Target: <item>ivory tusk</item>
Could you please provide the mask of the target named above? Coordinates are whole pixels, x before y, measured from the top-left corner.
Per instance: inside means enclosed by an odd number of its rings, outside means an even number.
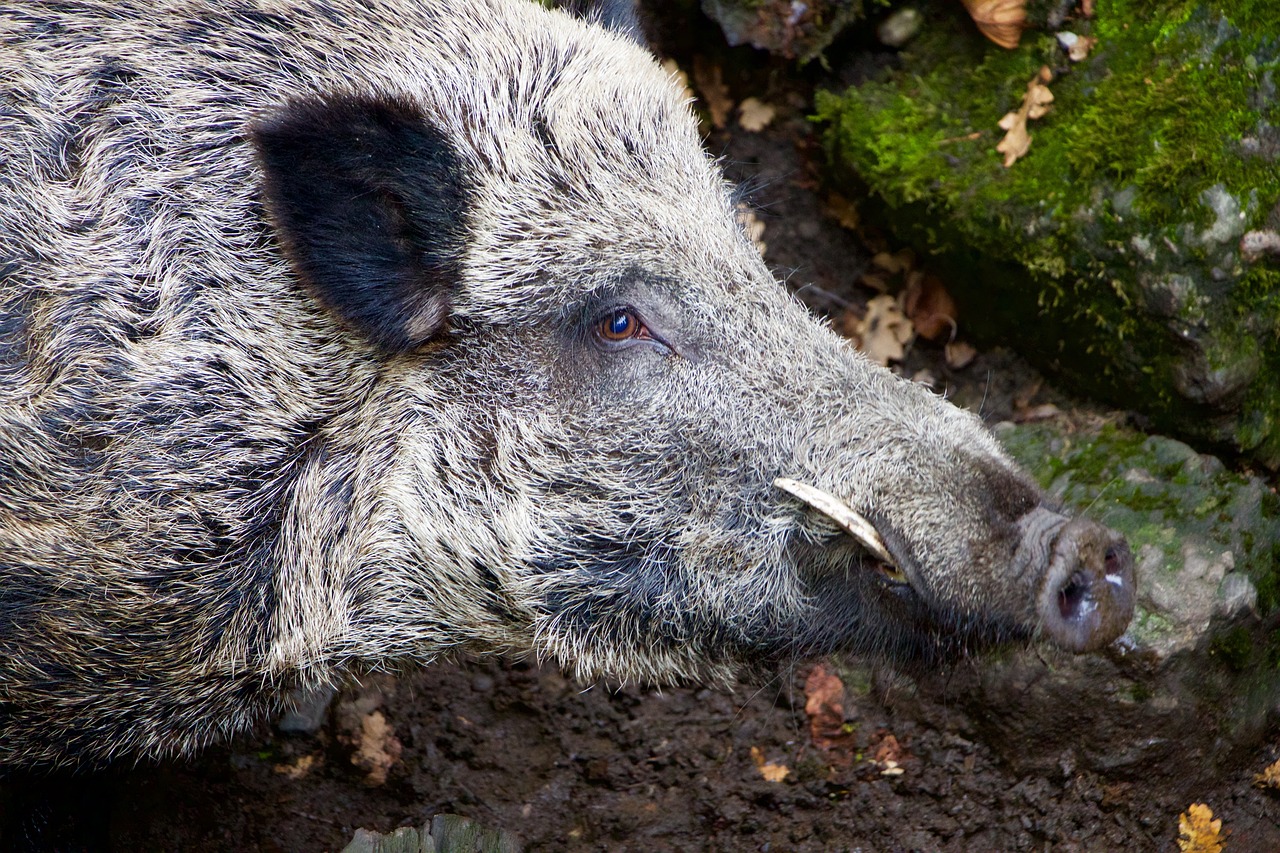
[[[845,503],[831,494],[791,478],[776,478],[773,484],[829,518],[861,544],[876,558],[896,568],[896,563],[888,551],[881,537],[876,530],[863,516],[852,509]]]

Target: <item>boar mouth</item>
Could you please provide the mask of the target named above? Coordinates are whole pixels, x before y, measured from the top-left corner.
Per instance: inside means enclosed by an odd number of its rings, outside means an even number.
[[[774,480],[773,486],[791,495],[828,518],[860,544],[878,561],[883,564],[883,573],[892,581],[903,583],[907,580],[898,563],[890,553],[877,529],[862,515],[851,508],[842,500],[827,492],[802,482],[789,478],[781,477]]]

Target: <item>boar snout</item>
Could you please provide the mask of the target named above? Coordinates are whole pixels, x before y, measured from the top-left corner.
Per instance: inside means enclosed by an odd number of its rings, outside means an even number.
[[[1089,652],[1105,647],[1123,633],[1133,615],[1135,594],[1133,559],[1128,545],[1119,534],[1091,520],[1082,518],[1071,520],[1040,506],[1021,520],[1024,547],[1032,553],[1031,566],[1046,566],[1037,597],[1037,611],[1042,629],[1057,644],[1073,652]]]

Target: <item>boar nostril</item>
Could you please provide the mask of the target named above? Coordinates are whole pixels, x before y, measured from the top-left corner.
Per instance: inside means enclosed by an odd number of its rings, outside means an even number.
[[[1127,549],[1123,549],[1116,545],[1111,545],[1106,550],[1104,556],[1104,566],[1105,578],[1108,583],[1118,586],[1124,583],[1123,571],[1127,554]]]
[[[1058,593],[1058,606],[1060,614],[1064,620],[1073,620],[1079,618],[1082,605],[1086,600],[1089,587],[1088,579],[1081,572],[1077,571],[1072,574],[1068,582]]]
[[[1111,643],[1125,630],[1133,614],[1135,594],[1133,560],[1127,544],[1112,531],[1094,522],[1078,518],[1066,524],[1057,532],[1037,605],[1042,627],[1051,639],[1064,648],[1077,652],[1095,651]]]

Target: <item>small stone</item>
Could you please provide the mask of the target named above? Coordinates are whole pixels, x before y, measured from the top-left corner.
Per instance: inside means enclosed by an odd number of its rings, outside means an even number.
[[[328,709],[337,691],[333,686],[326,686],[312,691],[298,691],[290,699],[291,708],[282,715],[277,723],[277,727],[281,732],[291,733],[312,734],[319,730],[325,721]]]
[[[921,13],[917,9],[910,7],[904,7],[896,11],[883,20],[877,28],[877,37],[881,43],[889,47],[900,48],[918,34],[923,20]]]
[[[1258,593],[1256,587],[1247,576],[1237,573],[1230,573],[1224,577],[1218,591],[1218,612],[1222,615],[1229,618],[1254,611],[1257,605]]]

